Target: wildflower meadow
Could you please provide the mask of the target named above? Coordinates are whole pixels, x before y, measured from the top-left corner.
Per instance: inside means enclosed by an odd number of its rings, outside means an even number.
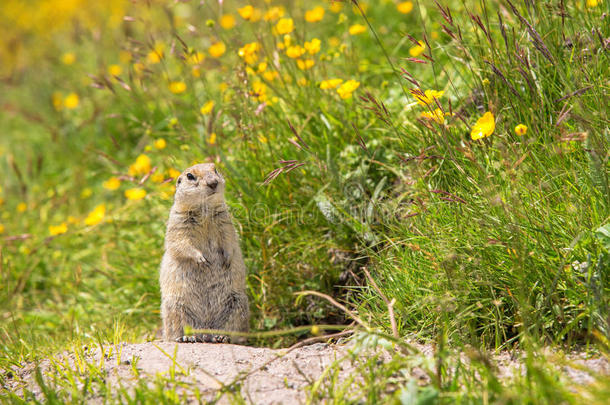
[[[562,373],[573,352],[584,358],[607,358],[610,348],[610,4],[604,0],[326,0],[29,0],[2,0],[0,8],[0,402],[82,403],[95,399],[105,403],[185,403],[197,388],[181,385],[169,374],[130,389],[108,382],[96,362],[86,362],[86,350],[115,343],[155,341],[160,327],[159,271],[165,228],[178,174],[194,163],[214,162],[227,181],[226,196],[246,262],[252,333],[247,345],[284,348],[314,337],[341,343],[352,340],[387,349],[384,359],[371,358],[348,383],[335,378],[333,366],[307,388],[307,403],[484,403],[603,404],[610,395],[610,375],[594,371],[586,384],[576,384]],[[523,358],[521,371],[503,376],[489,359],[502,352]],[[51,360],[51,371],[34,372],[38,395],[14,370]],[[216,396],[232,403],[250,402],[231,387]],[[412,341],[431,346],[429,357],[412,348]],[[77,366],[68,367],[56,356],[69,352]],[[428,377],[419,381],[410,371],[420,369]]]

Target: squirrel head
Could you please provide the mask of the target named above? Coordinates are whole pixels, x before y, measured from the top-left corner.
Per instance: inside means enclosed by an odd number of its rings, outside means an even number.
[[[177,178],[176,183],[175,204],[179,206],[181,210],[190,210],[199,208],[210,209],[224,205],[224,199],[225,181],[223,177],[217,170],[213,163],[205,163],[195,165],[187,169]]]

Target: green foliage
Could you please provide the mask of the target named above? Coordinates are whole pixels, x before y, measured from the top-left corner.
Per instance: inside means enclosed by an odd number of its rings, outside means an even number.
[[[540,343],[566,346],[607,343],[609,334],[610,203],[608,105],[607,2],[569,1],[414,2],[413,12],[397,13],[394,1],[360,2],[360,8],[315,2],[326,10],[322,22],[305,21],[310,2],[277,2],[294,21],[295,31],[280,36],[268,2],[253,2],[264,18],[245,20],[237,13],[238,2],[114,2],[106,9],[65,6],[70,19],[48,29],[49,38],[42,37],[40,24],[54,22],[38,16],[16,18],[17,2],[10,0],[0,21],[0,33],[8,32],[12,15],[18,23],[13,34],[24,48],[0,47],[0,56],[13,63],[1,68],[0,208],[0,365],[5,368],[59,351],[74,343],[153,339],[159,324],[158,266],[162,252],[164,225],[171,202],[173,172],[199,161],[216,161],[228,180],[227,196],[246,258],[253,330],[273,330],[311,324],[346,323],[348,316],[319,298],[294,299],[299,290],[320,290],[352,308],[375,329],[390,332],[389,311],[379,292],[394,300],[399,335],[441,341],[452,347],[535,349]],[[400,403],[471,402],[576,402],[538,363],[526,364],[531,381],[518,378],[507,388],[484,366],[460,364],[447,381],[421,387],[401,378],[393,395]],[[388,366],[364,368],[362,398],[373,403],[387,396],[384,385],[410,361],[397,356]],[[156,389],[143,385],[133,393],[118,391],[119,401],[147,402],[161,394],[168,404],[181,399],[162,392],[161,381]],[[478,141],[469,136],[481,116],[488,111],[494,115],[494,133]],[[287,48],[320,38],[322,50],[291,59]],[[323,89],[326,80],[358,81],[358,88]],[[47,389],[39,381],[48,401],[67,401],[68,396]],[[301,336],[289,336],[252,344],[287,345]],[[343,401],[317,386],[311,398]],[[368,268],[381,291],[371,288],[360,268]],[[220,17],[232,14],[238,25],[227,29]],[[427,90],[445,92],[418,104]],[[214,44],[225,43],[226,53],[214,56]],[[349,34],[355,23],[367,28],[362,34]],[[260,46],[250,57],[245,47],[254,41]],[[525,135],[514,132],[519,123],[528,127]],[[111,389],[100,381],[98,389],[110,396]],[[302,70],[307,59],[315,64]]]

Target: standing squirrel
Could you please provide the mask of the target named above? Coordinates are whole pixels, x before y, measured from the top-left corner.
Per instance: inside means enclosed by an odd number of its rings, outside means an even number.
[[[208,329],[247,332],[249,325],[249,307],[246,292],[246,271],[236,232],[224,198],[225,181],[212,162],[193,166],[185,170],[177,179],[174,203],[170,212],[165,238],[165,251],[160,268],[161,308],[164,340],[183,342],[205,342],[224,343],[230,340],[228,336],[222,335],[199,334],[184,336],[185,325],[197,329]],[[243,343],[245,339],[235,338],[236,342]]]

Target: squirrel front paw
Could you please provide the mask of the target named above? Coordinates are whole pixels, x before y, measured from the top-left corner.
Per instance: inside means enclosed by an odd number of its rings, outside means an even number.
[[[202,253],[198,252],[196,259],[197,264],[201,267],[207,266],[209,264],[208,260],[204,257]]]

